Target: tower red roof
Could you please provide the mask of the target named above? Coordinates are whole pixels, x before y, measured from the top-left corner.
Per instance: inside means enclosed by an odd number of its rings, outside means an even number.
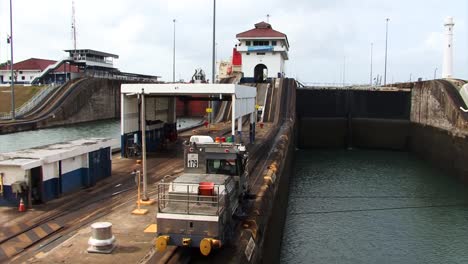
[[[263,21],[262,22],[255,24],[255,28],[238,34],[235,36],[238,38],[256,38],[260,37],[262,38],[266,37],[279,38],[288,38],[285,34],[275,30],[272,28],[271,24],[270,24]]]

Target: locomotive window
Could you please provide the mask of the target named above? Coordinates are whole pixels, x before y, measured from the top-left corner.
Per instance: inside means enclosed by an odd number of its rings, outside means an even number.
[[[234,175],[238,175],[237,168],[236,160],[232,160],[216,159],[217,160],[211,159],[207,159],[207,164],[206,169],[207,169],[206,173],[211,174],[222,174],[234,176]]]

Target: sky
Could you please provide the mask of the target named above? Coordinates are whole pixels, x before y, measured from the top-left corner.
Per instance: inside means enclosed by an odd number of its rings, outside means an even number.
[[[290,45],[289,60],[286,65],[286,74],[303,82],[314,83],[342,83],[344,74],[346,83],[368,83],[370,78],[370,49],[373,42],[373,73],[382,75],[384,71],[386,18],[389,18],[387,82],[403,82],[419,78],[432,79],[435,73],[440,78],[442,70],[444,27],[443,22],[448,15],[454,17],[454,77],[468,79],[468,0],[304,0],[240,0],[234,1],[216,0],[216,59],[228,60],[232,54],[232,49],[237,42],[235,35],[252,28],[255,23],[267,20],[267,13],[274,29],[287,34]],[[173,19],[176,19],[176,79],[189,80],[196,68],[202,68],[211,80],[213,0],[115,0],[109,1],[75,0],[75,10],[77,34],[77,48],[87,48],[117,54],[121,57],[113,63],[122,71],[162,76],[165,81],[172,81],[173,29]],[[14,61],[18,62],[32,57],[57,60],[66,56],[63,50],[73,48],[71,28],[72,16],[72,0],[13,0]],[[10,55],[6,40],[9,29],[9,0],[0,0],[0,62],[6,61]]]

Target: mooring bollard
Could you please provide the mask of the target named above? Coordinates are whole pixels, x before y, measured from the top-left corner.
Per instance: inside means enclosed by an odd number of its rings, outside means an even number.
[[[112,233],[112,223],[108,222],[98,222],[91,225],[92,236],[89,238],[88,242],[89,246],[87,250],[88,253],[97,253],[110,254],[114,250],[115,246],[115,242],[116,240]]]

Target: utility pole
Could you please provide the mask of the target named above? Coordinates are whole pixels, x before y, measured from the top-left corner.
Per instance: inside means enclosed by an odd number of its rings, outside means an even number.
[[[175,56],[176,48],[175,50],[176,40],[176,19],[173,19],[173,83],[175,83]]]
[[[436,79],[437,73],[438,68],[436,67],[434,71],[434,81]]]
[[[12,20],[13,22],[12,15],[12,0],[10,0],[10,39],[9,37],[11,52],[11,78],[11,94],[12,120],[15,120],[16,116],[15,115],[15,100],[14,81],[14,71],[13,66],[14,62],[13,55],[13,31]]]
[[[373,76],[373,43],[371,43],[371,47],[370,60],[370,86],[372,86]]]
[[[387,68],[387,59],[388,43],[388,24],[390,19],[388,17],[386,20],[386,36],[385,53],[385,62],[384,79],[384,87],[386,84]]]

